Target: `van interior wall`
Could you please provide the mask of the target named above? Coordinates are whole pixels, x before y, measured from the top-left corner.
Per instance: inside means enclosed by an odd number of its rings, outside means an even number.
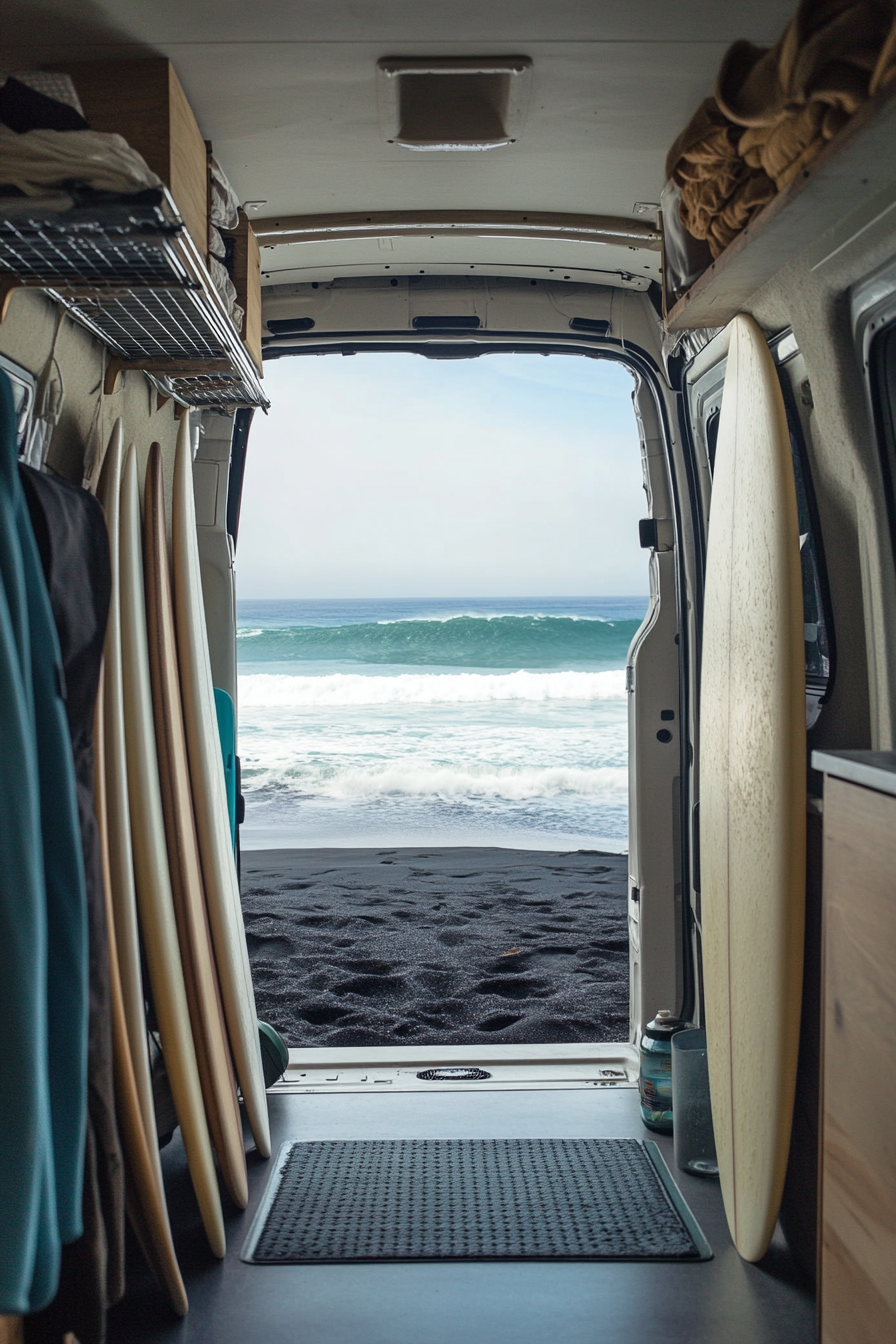
[[[831,700],[809,734],[809,749],[864,748],[891,749],[896,741],[896,581],[879,458],[867,403],[863,373],[851,331],[849,309],[849,288],[890,259],[896,251],[896,226],[891,213],[824,261],[825,239],[789,265],[755,295],[748,308],[766,330],[775,332],[791,324],[805,359],[811,386],[811,441],[808,448],[828,565],[836,647],[835,683]]]
[[[177,425],[171,400],[158,410],[156,390],[139,370],[123,373],[117,391],[110,396],[103,395],[104,348],[89,332],[66,315],[62,318],[54,352],[66,391],[60,417],[52,437],[47,460],[48,468],[75,484],[82,484],[84,460],[90,444],[99,401],[97,427],[103,452],[116,419],[122,418],[125,446],[136,443],[142,484],[151,442],[158,441],[162,447],[165,478],[166,508],[169,519]],[[0,327],[0,352],[38,378],[52,350],[58,307],[41,293],[19,291],[13,295],[5,319]]]
[[[809,754],[815,748],[893,748],[896,730],[896,583],[877,447],[868,408],[863,371],[850,327],[849,288],[890,259],[896,251],[896,228],[890,214],[824,260],[834,245],[824,237],[759,290],[747,307],[769,333],[792,326],[809,374],[812,402],[808,450],[826,554],[836,648],[835,683],[831,699],[808,736]],[[820,1072],[820,997],[822,850],[821,818],[810,811],[808,829],[805,955],[800,1053],[791,1147],[781,1217],[787,1239],[807,1274],[814,1279],[816,1253],[818,1108]],[[821,780],[810,771],[808,793],[821,796]]]

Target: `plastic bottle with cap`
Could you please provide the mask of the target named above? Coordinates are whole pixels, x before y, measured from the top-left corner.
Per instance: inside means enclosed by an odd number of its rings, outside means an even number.
[[[646,1027],[640,1043],[640,1064],[639,1087],[642,1120],[648,1128],[661,1133],[671,1133],[673,1128],[671,1056],[672,1037],[678,1032],[689,1027],[690,1023],[675,1017],[670,1009],[662,1009]]]

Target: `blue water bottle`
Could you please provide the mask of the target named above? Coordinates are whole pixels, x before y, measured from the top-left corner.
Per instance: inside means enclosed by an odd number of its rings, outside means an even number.
[[[642,1120],[647,1127],[657,1132],[671,1134],[673,1127],[671,1058],[672,1036],[691,1024],[675,1017],[669,1009],[658,1011],[655,1019],[647,1024],[640,1043],[640,1062],[639,1089]]]

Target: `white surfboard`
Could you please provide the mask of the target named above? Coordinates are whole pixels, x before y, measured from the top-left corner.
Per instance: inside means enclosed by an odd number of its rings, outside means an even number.
[[[221,1259],[227,1251],[221,1204],[199,1077],[175,919],[161,801],[150,682],[142,556],[142,538],[136,449],[132,444],[126,456],[121,485],[120,568],[122,658],[128,786],[138,908],[161,1044],[197,1201],[212,1252]]]
[[[148,641],[157,751],[170,875],[188,1002],[209,1131],[227,1188],[238,1208],[245,1208],[248,1201],[247,1171],[235,1081],[210,937],[192,804],[178,672],[165,520],[162,452],[157,442],[150,449],[144,492],[144,551]]]
[[[805,885],[805,705],[803,611],[797,507],[786,414],[774,364],[762,333],[752,318],[740,315],[732,323],[714,473],[707,553],[700,701],[700,841],[704,992],[712,1110],[723,1198],[733,1241],[743,1258],[756,1262],[768,1248],[780,1205],[790,1137],[800,1027]]]
[[[147,1043],[146,1014],[139,941],[128,794],[121,653],[120,594],[120,486],[124,455],[122,421],[118,419],[113,427],[96,495],[104,508],[109,538],[112,582],[110,606],[104,650],[103,688],[102,692],[106,806],[111,899],[114,915],[114,927],[128,1040],[142,1119],[160,1185],[161,1173]]]
[[[111,897],[111,877],[109,865],[109,838],[104,746],[102,677],[94,731],[95,759],[94,799],[99,831],[107,927],[115,1100],[117,1121],[122,1147],[129,1216],[147,1261],[175,1313],[181,1317],[188,1313],[188,1299],[173,1244],[165,1194],[158,1162],[158,1140],[154,1124],[151,1136],[147,1136],[144,1126],[127,1028],[115,934],[115,917]]]
[[[270,1157],[270,1132],[255,1005],[229,821],[222,757],[216,717],[200,575],[188,419],[182,418],[177,446],[173,491],[172,546],[175,617],[183,707],[194,808],[208,912],[229,1037],[241,1090],[258,1152],[264,1158]]]

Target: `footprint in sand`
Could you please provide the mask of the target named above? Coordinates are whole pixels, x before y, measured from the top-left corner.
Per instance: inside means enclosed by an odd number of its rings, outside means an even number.
[[[344,963],[344,969],[359,974],[380,976],[387,975],[396,969],[394,963],[377,959],[363,959],[359,960],[349,960]]]
[[[556,988],[545,982],[523,974],[521,975],[505,975],[482,981],[473,988],[475,993],[515,999],[550,997]]]
[[[332,1025],[351,1016],[350,1010],[331,1005],[307,1005],[299,1009],[299,1013],[302,1019],[311,1025]]]
[[[446,994],[455,986],[456,976],[453,972],[442,970],[429,970],[423,969],[414,974],[414,981],[424,990],[437,994]]]
[[[522,1020],[522,1015],[503,1015],[499,1014],[491,1016],[476,1024],[476,1030],[486,1032],[498,1032],[516,1024]]]
[[[274,957],[286,957],[295,950],[288,939],[274,935],[266,935],[247,930],[246,935],[247,948],[251,954],[262,955]]]
[[[332,992],[339,995],[356,994],[366,999],[375,998],[396,998],[405,987],[405,982],[401,977],[382,975],[361,975],[333,986]]]

